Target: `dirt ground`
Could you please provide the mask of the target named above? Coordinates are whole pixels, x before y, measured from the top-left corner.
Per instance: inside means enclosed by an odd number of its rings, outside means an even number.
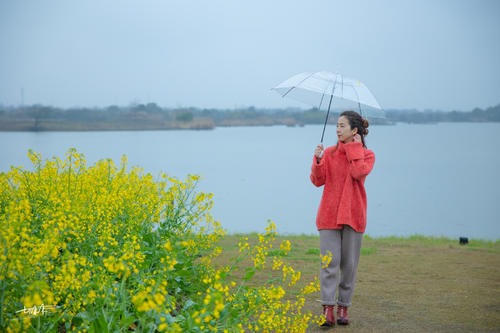
[[[407,238],[371,238],[365,236],[359,266],[352,306],[349,310],[351,325],[342,327],[338,326],[326,331],[353,332],[500,332],[500,241],[490,242],[471,240],[468,245],[459,245],[457,240],[422,237],[418,236]],[[288,239],[292,244],[292,251],[283,259],[292,264],[294,269],[302,272],[301,282],[294,288],[286,291],[291,294],[297,293],[300,288],[318,276],[320,261],[318,248],[320,239],[315,236],[279,236],[276,242],[278,248],[281,240]],[[220,242],[224,252],[219,261],[220,265],[237,254],[237,243],[242,235],[228,235]],[[309,296],[304,310],[315,314],[321,312],[320,295],[316,293]],[[267,280],[268,272],[263,272],[254,283],[263,283]],[[313,323],[307,332],[326,332]],[[255,240],[257,235],[243,235]]]

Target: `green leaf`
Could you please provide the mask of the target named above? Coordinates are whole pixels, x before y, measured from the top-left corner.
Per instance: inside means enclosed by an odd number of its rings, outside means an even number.
[[[173,322],[179,322],[177,323],[183,322],[187,319],[182,315],[179,315],[175,317],[171,317],[173,318]]]
[[[178,281],[179,277],[184,277],[191,276],[192,274],[192,272],[187,270],[181,270],[176,272],[178,276],[177,278],[176,276],[176,281]]]
[[[195,302],[194,302],[190,299],[188,299],[185,303],[183,307],[183,309],[184,311],[188,309],[192,306],[196,304]]]
[[[255,274],[255,270],[253,270],[248,272],[247,272],[244,277],[243,280],[247,281],[251,279],[254,275]]]
[[[87,321],[91,321],[91,319],[87,311],[82,311],[84,312],[80,312],[74,316],[76,317],[74,318],[80,318],[85,321],[85,320]]]
[[[120,324],[120,326],[126,330],[127,330],[130,325],[135,322],[136,318],[132,316],[126,317],[125,316],[121,319]]]
[[[97,319],[97,323],[101,332],[104,333],[109,333],[109,332],[105,316],[104,309],[102,309]]]

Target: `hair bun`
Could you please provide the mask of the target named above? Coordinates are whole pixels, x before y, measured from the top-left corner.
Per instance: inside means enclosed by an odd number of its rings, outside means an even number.
[[[363,118],[362,122],[363,124],[363,126],[365,129],[369,127],[369,123],[367,119]]]

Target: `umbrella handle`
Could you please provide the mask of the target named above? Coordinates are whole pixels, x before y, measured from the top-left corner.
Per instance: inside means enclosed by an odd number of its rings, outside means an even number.
[[[321,153],[319,158],[321,159],[323,157],[325,149],[322,141],[320,144],[323,145],[323,149]]]

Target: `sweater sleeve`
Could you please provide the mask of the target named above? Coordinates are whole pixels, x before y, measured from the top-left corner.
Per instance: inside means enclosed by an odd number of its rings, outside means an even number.
[[[325,157],[323,156],[318,164],[315,156],[313,156],[313,163],[311,169],[311,173],[310,178],[312,183],[317,187],[319,187],[325,184],[325,178],[326,180],[325,171]]]
[[[362,143],[358,142],[354,142],[345,145],[346,155],[350,165],[350,173],[353,178],[357,180],[368,175],[371,171],[373,167],[375,161],[375,157],[374,153],[370,150],[363,148]]]

